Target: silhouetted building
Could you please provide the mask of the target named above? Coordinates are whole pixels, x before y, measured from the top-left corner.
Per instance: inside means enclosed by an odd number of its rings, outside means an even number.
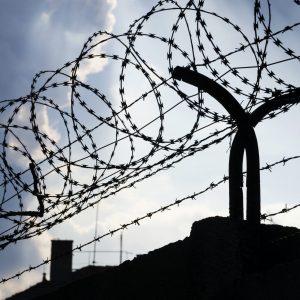
[[[52,240],[51,250],[51,254],[50,277],[50,281],[55,282],[67,282],[71,280],[72,276],[72,247],[73,241],[69,240]]]
[[[72,272],[72,245],[73,241],[69,240],[51,240],[51,253],[50,276],[50,280],[45,279],[47,274],[43,273],[42,281],[36,284],[24,291],[18,293],[6,299],[9,300],[26,300],[33,299],[37,297],[43,297],[43,295],[51,294],[65,285],[78,280],[92,275],[113,267],[107,266],[87,266]]]
[[[85,300],[117,300],[136,299],[151,300],[156,299],[211,300],[224,299],[237,300],[270,299],[274,300],[291,299],[299,299],[300,291],[300,277],[299,273],[300,263],[300,229],[276,225],[254,224],[245,221],[235,222],[228,218],[215,217],[205,219],[194,223],[189,237],[150,252],[145,255],[140,255],[131,261],[124,262],[120,266],[87,276],[60,286],[54,290],[49,290],[38,297],[26,298],[9,298],[13,299],[56,300],[60,299]]]

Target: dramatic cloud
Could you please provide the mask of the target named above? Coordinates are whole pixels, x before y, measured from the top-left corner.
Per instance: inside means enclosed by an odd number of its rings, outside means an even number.
[[[0,81],[1,99],[8,99],[28,94],[30,90],[30,86],[33,75],[41,70],[50,70],[55,69],[68,61],[72,60],[78,56],[84,43],[90,35],[99,30],[112,31],[115,20],[112,12],[118,2],[112,0],[104,1],[85,0],[41,1],[31,0],[25,1],[5,0],[1,2],[0,19],[0,38],[1,42],[0,53],[1,66]],[[1,252],[0,260],[1,270],[0,278],[9,276],[25,268],[30,264],[34,265],[50,255],[50,234],[45,234],[36,239],[21,242]],[[18,280],[13,280],[0,288],[0,299],[4,298],[31,285],[41,278],[41,270],[27,274]],[[38,114],[39,123],[42,130],[50,137],[57,141],[61,138],[59,130],[49,118],[48,111],[43,107]],[[87,64],[80,70],[82,80],[90,74],[94,74],[102,70],[103,66],[94,66]],[[17,117],[17,121],[22,124],[28,120],[29,111],[20,111]],[[39,148],[29,147],[34,157],[38,158]],[[22,161],[15,162],[22,165]],[[61,99],[67,95],[61,95]]]

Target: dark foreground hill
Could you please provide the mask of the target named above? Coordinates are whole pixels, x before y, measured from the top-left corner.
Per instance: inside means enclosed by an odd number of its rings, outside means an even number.
[[[215,217],[195,222],[192,227],[191,235],[183,240],[173,243],[144,255],[139,256],[131,261],[126,261],[122,265],[68,284],[55,291],[34,299],[46,300],[51,299],[146,299],[252,299],[276,300],[289,299],[300,299],[300,230],[296,228],[273,225],[264,225],[252,226],[246,222],[235,223],[227,218]]]

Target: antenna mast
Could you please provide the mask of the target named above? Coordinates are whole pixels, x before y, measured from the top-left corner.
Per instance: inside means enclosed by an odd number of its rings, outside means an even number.
[[[94,266],[96,262],[95,258],[96,254],[96,238],[98,234],[98,211],[99,203],[98,201],[96,208],[96,218],[95,229],[94,240],[95,238],[94,244],[93,255],[93,259],[92,263]]]
[[[120,237],[120,265],[122,263],[123,255],[123,232],[121,232]]]

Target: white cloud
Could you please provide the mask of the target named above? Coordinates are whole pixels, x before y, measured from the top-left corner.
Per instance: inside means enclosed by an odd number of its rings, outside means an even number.
[[[47,12],[46,11],[42,12],[40,16],[40,20],[41,24],[40,25],[48,26],[51,20],[51,12]]]
[[[52,235],[48,232],[45,232],[41,235],[33,238],[29,241],[26,241],[24,245],[24,249],[21,250],[19,254],[21,255],[25,254],[22,260],[22,266],[16,267],[13,261],[11,262],[12,266],[10,274],[6,274],[7,277],[13,275],[19,271],[26,269],[31,265],[33,267],[38,263],[45,259],[50,258],[51,252],[50,254],[51,245],[50,240],[52,239]],[[46,266],[25,273],[18,278],[13,279],[8,281],[0,286],[0,299],[5,299],[10,296],[14,294],[22,291],[29,288],[37,283],[42,281],[42,273],[47,272],[49,265],[44,265]],[[32,257],[32,253],[34,253],[34,257]],[[27,259],[30,258],[30,261]]]
[[[79,80],[84,82],[86,81],[88,76],[102,71],[108,63],[107,59],[101,59],[100,61],[95,63],[95,60],[86,60],[82,62],[77,74]],[[107,0],[107,2],[110,6],[110,7],[106,15],[105,31],[109,32],[109,33],[113,31],[113,28],[116,21],[113,11],[117,5],[117,1],[115,0]],[[92,52],[88,53],[91,54],[97,54],[102,53],[104,49],[103,44],[100,43],[103,38],[101,37],[103,36],[97,36],[93,41],[94,46],[95,45],[99,42],[99,44],[93,48]]]
[[[42,235],[32,238],[32,240],[34,244],[34,246],[37,250],[41,258],[46,259],[46,258],[50,258],[50,240],[52,240],[54,238],[52,234],[48,231],[45,231]]]
[[[0,287],[0,299],[6,299],[6,298],[11,296],[16,293],[20,292],[26,289],[35,284],[42,279],[42,276],[40,271],[32,271],[29,273],[27,273],[21,276],[20,279],[14,279],[9,281]]]
[[[85,18],[84,25],[89,24],[80,31],[76,30],[76,24],[71,28],[62,31],[61,28],[68,28],[68,24],[64,19],[58,19],[62,16],[55,15],[54,9],[42,9],[30,19],[30,25],[26,24],[28,28],[26,44],[22,44],[22,57],[17,57],[22,60],[22,64],[17,67],[17,73],[12,78],[18,78],[22,68],[27,68],[26,73],[29,78],[25,80],[30,88],[31,76],[37,71],[47,68],[52,65],[56,67],[65,62],[74,58],[78,53],[78,47],[81,47],[86,37],[94,31],[98,30],[103,19],[103,14],[106,20],[105,29],[112,32],[115,21],[113,10],[116,5],[116,1],[108,1],[109,8],[108,13],[102,1],[99,1],[99,20],[89,22]],[[37,270],[23,275],[18,279],[9,281],[0,287],[0,298],[2,299],[26,288],[41,280],[41,270]],[[45,258],[50,256],[50,240],[53,238],[52,233],[47,232],[37,238],[32,239],[30,246],[38,251],[38,256],[33,257],[27,256],[23,265],[18,265],[16,270],[23,270],[31,264],[33,265]],[[49,112],[46,107],[40,107],[37,112],[37,121],[40,131],[48,135],[48,137],[58,142],[62,137],[56,124],[56,120]],[[22,141],[25,143],[34,159],[38,160],[43,157],[39,148],[32,135],[25,133],[22,137]],[[15,119],[19,125],[28,125],[30,110],[29,106],[22,107]],[[102,70],[104,66],[87,65],[83,67],[81,75],[86,78],[89,74],[93,74]],[[11,254],[10,258],[12,261],[12,271],[15,266],[13,262],[16,255],[21,260],[19,248],[20,244],[12,245],[16,250]],[[17,161],[24,167],[28,168],[28,164],[23,161]],[[0,274],[3,278],[12,274]],[[90,8],[94,7],[94,2],[90,4]],[[53,189],[56,183],[48,187]],[[76,15],[71,17],[76,21]],[[11,39],[12,44],[17,40]],[[20,93],[25,94],[28,90],[27,90]],[[12,86],[17,83],[11,82]],[[51,6],[53,2],[47,3]],[[81,4],[80,0],[77,4]],[[12,140],[12,143],[17,143]]]

